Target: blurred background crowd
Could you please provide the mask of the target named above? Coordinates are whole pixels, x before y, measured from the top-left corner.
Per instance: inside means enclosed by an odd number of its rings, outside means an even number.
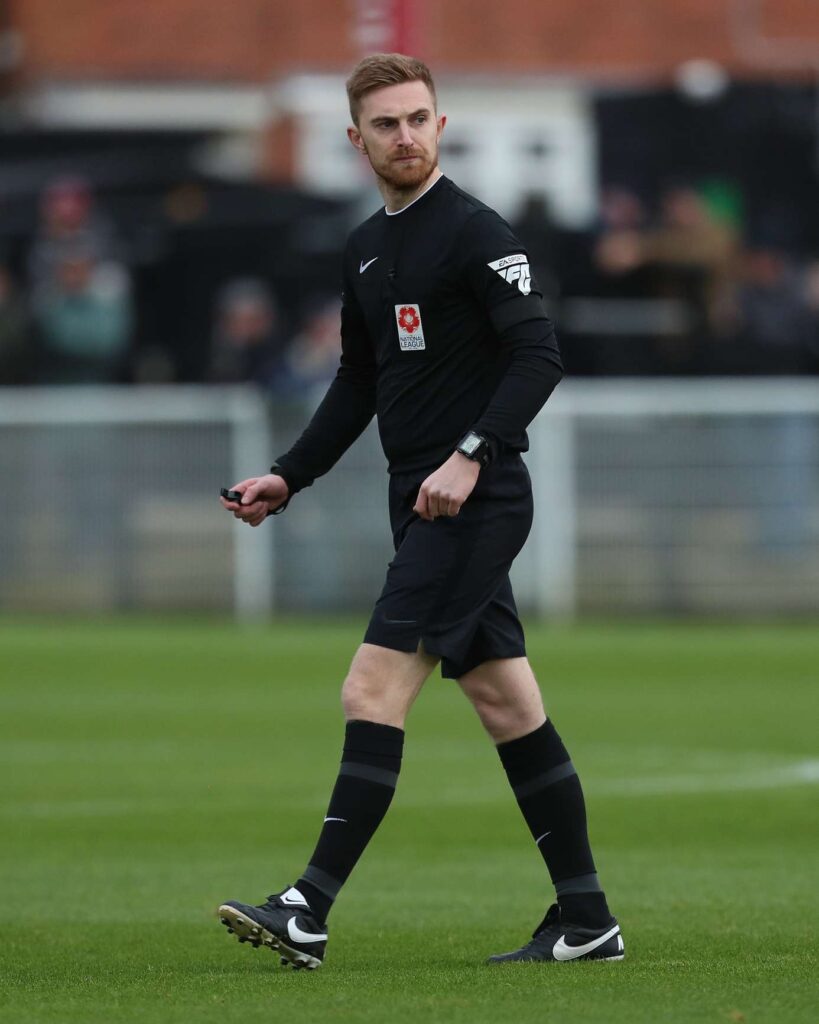
[[[816,374],[819,363],[819,8],[805,1],[715,0],[707,9],[693,0],[628,0],[616,18],[632,27],[604,40],[612,12],[594,0],[586,14],[595,24],[582,39],[564,4],[524,2],[519,31],[505,21],[501,48],[491,45],[497,5],[481,4],[488,23],[476,26],[474,4],[376,0],[288,5],[271,0],[102,4],[94,0],[71,0],[55,8],[45,0],[0,0],[0,384],[90,383],[253,382],[271,395],[301,398],[322,387],[337,365],[340,253],[349,228],[379,205],[371,184],[346,148],[343,76],[358,56],[373,49],[410,49],[428,60],[438,78],[441,110],[451,115],[442,156],[443,171],[505,213],[527,248],[558,329],[568,369],[575,375]],[[499,167],[505,176],[502,191],[487,185]],[[684,28],[696,22],[696,49]]]
[[[180,182],[156,196],[156,217],[122,218],[116,212],[135,202],[130,195],[107,196],[90,175],[57,175],[32,196],[31,222],[21,231],[7,231],[0,266],[0,384],[159,383],[177,382],[254,383],[271,393],[301,399],[332,376],[338,361],[340,299],[333,288],[338,272],[334,270],[310,288],[288,292],[289,274],[279,274],[264,256],[281,236],[277,225],[242,223],[240,210],[230,211],[226,223],[214,223],[208,213],[217,197],[207,183]],[[237,188],[238,204],[255,200]],[[234,228],[236,238],[224,238]]]

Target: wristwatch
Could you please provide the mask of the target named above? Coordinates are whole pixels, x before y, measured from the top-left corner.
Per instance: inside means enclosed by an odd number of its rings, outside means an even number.
[[[489,443],[487,439],[474,431],[470,430],[460,441],[455,449],[471,461],[477,461],[482,467],[486,467],[489,463],[491,459],[491,452]]]

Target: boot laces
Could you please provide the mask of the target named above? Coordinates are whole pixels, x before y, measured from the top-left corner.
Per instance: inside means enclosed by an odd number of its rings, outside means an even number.
[[[535,939],[544,931],[548,928],[559,923],[560,919],[560,910],[559,906],[556,902],[549,907],[543,919],[533,933],[532,938]]]

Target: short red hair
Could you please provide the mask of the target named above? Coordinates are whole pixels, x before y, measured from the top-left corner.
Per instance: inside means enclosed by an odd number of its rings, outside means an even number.
[[[361,100],[367,93],[386,86],[414,81],[422,81],[429,88],[434,104],[436,103],[436,93],[434,83],[428,67],[421,60],[398,53],[379,53],[364,58],[354,69],[347,81],[346,86],[352,120],[358,127]]]

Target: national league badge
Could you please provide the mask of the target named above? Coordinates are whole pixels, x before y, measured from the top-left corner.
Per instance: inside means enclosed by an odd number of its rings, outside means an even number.
[[[400,349],[403,351],[424,350],[425,346],[420,310],[418,304],[408,304],[395,305],[395,311]]]

